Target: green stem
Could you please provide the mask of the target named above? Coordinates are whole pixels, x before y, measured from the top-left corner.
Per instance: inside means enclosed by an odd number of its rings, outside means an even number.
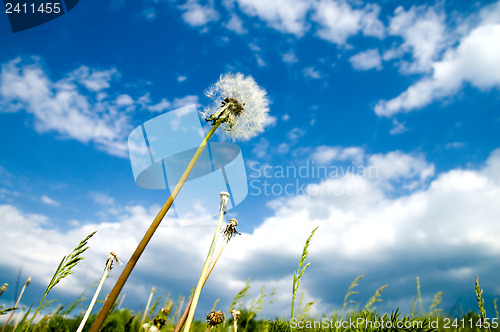
[[[90,332],[98,332],[102,326],[108,314],[131,273],[136,264],[159,225],[171,206],[188,177],[193,168],[212,135],[222,122],[217,121],[213,126],[204,139],[175,187],[172,191],[171,194],[155,218],[126,265],[116,283],[102,307],[95,321],[90,330]]]
[[[106,266],[105,270],[98,286],[93,297],[89,306],[78,328],[76,332],[81,332],[83,329],[87,320],[91,313],[99,294],[106,279],[109,271],[109,266]]]
[[[17,300],[14,306],[14,308],[18,308],[17,307],[22,297],[25,290],[28,285],[30,280],[31,280],[31,277],[29,277],[28,281],[25,283]],[[9,317],[5,323],[5,324],[1,331],[2,332],[4,331],[11,319],[13,315],[15,310],[12,310],[9,316]]]
[[[221,206],[219,218],[217,226],[215,230],[214,236],[203,268],[196,288],[190,308],[187,320],[184,328],[184,332],[189,332],[190,326],[192,322],[201,291],[202,287],[203,287],[206,274],[215,249],[216,243],[220,233],[220,229],[225,211],[226,210]]]
[[[202,288],[205,284],[220,256],[228,240],[228,236],[227,238],[226,236],[221,247],[216,257],[211,264],[206,275],[205,275]],[[192,302],[193,298],[191,297],[181,318],[177,326],[174,331],[175,332],[180,332],[187,318]]]

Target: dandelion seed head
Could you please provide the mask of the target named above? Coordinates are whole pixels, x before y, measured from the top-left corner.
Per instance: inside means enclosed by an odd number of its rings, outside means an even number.
[[[206,91],[206,95],[214,101],[214,106],[205,109],[204,113],[208,121],[215,123],[214,120],[222,116],[224,117],[223,127],[227,135],[235,140],[247,140],[263,132],[269,109],[269,102],[264,89],[260,88],[251,76],[245,76],[240,73],[233,74],[229,73],[220,76],[219,80]],[[222,113],[221,110],[216,110],[226,106],[227,114]]]

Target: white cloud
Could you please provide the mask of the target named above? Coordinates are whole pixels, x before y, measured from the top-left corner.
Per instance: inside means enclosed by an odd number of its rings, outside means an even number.
[[[396,119],[393,119],[393,127],[390,131],[389,133],[392,135],[395,135],[403,133],[407,131],[409,131],[408,130],[403,123],[398,122]]]
[[[263,314],[271,317],[288,314],[291,296],[285,289],[289,289],[304,242],[313,228],[320,225],[309,248],[310,267],[303,277],[301,287],[310,299],[318,301],[316,311],[327,313],[340,304],[330,290],[344,284],[346,289],[351,279],[365,272],[368,278],[375,276],[377,287],[386,283],[399,290],[388,298],[383,295],[384,302],[400,303],[407,299],[408,308],[414,295],[415,270],[422,280],[433,283],[447,294],[465,286],[473,290],[473,280],[476,273],[483,277],[483,287],[494,289],[496,270],[495,258],[500,252],[500,245],[498,241],[500,208],[496,201],[500,194],[500,150],[496,150],[480,170],[452,170],[438,175],[428,186],[399,197],[392,198],[385,195],[382,182],[353,174],[338,178],[325,179],[321,183],[307,186],[304,192],[291,197],[268,198],[272,214],[250,232],[231,240],[204,290],[205,297],[201,301],[201,310],[210,308],[214,298],[221,297],[221,305],[228,305],[251,274],[253,287],[263,284],[277,288],[278,294],[272,307],[265,307]],[[80,240],[95,229],[99,231],[90,241],[86,257],[75,269],[75,273],[61,282],[56,289],[75,298],[85,289],[81,278],[98,279],[109,251],[114,251],[125,262],[160,207],[125,206],[113,221],[79,226],[66,233],[40,225],[50,225],[49,217],[26,213],[11,205],[0,205],[1,224],[10,232],[0,232],[0,244],[4,259],[0,261],[2,271],[9,271],[14,279],[20,261],[30,268],[28,273],[36,275],[33,282],[43,286],[47,284],[62,255],[69,253]],[[196,280],[212,235],[204,228],[170,228],[176,221],[168,217],[157,231],[124,289],[126,306],[146,302],[150,286],[156,286],[160,293],[187,294]],[[421,157],[409,157],[398,152],[371,156],[370,161],[380,166],[380,180],[412,176],[426,179],[430,165]],[[241,214],[238,218],[241,227],[247,217]],[[432,297],[429,291],[422,287],[423,296]],[[411,269],[401,262],[414,261]],[[455,271],[463,271],[452,278],[447,277]],[[220,292],[220,283],[226,284],[224,292]],[[473,291],[469,302],[474,303]],[[193,216],[193,220],[207,214]],[[116,266],[116,274],[123,268]],[[452,296],[447,302],[456,301]],[[202,222],[211,223],[202,217]]]
[[[240,17],[233,13],[232,13],[230,18],[228,22],[224,23],[224,26],[228,29],[238,34],[245,34],[249,31],[243,27],[243,22]]]
[[[377,49],[371,49],[366,51],[358,53],[350,58],[349,59],[354,69],[359,70],[366,71],[371,69],[375,69],[380,70],[382,67],[380,54]]]
[[[282,57],[283,62],[290,64],[292,64],[298,62],[298,60],[294,52],[293,51],[289,51],[289,52],[283,54]]]
[[[182,15],[182,17],[185,22],[191,26],[196,27],[204,26],[210,22],[218,21],[219,17],[219,13],[214,9],[212,2],[206,5],[202,5],[196,0],[188,0],[186,4],[179,6],[179,8],[185,12]]]
[[[305,78],[320,79],[322,76],[320,72],[313,67],[308,67],[303,70],[303,74]]]
[[[317,35],[321,38],[339,45],[344,45],[349,37],[356,35],[361,32],[366,36],[372,36],[382,38],[384,35],[384,26],[378,19],[378,15],[380,11],[380,7],[374,4],[368,4],[359,9],[355,9],[345,1],[320,0],[315,5],[315,10],[312,19],[319,24]]]
[[[147,106],[147,109],[151,112],[156,112],[160,113],[166,110],[168,110],[172,108],[172,104],[165,98],[162,98],[162,99],[159,103],[152,105]]]
[[[393,50],[393,56],[401,55],[405,52],[411,52],[414,62],[409,62],[401,61],[401,69],[405,72],[411,73],[418,72],[427,72],[431,71],[433,62],[441,52],[448,44],[445,20],[446,16],[443,12],[434,7],[423,6],[412,6],[407,12],[401,6],[396,9],[390,23],[388,30],[391,35],[400,36],[405,40],[399,47],[399,52]],[[391,58],[387,53],[386,58]]]
[[[187,77],[183,75],[179,75],[177,78],[177,81],[179,82],[183,82],[188,79],[187,78]]]
[[[44,204],[55,206],[60,206],[60,202],[54,200],[49,197],[44,195],[45,196],[41,196],[40,199]]]
[[[198,96],[194,95],[187,95],[187,96],[180,98],[175,98],[172,104],[174,109],[180,108],[185,106],[193,104],[197,106],[199,106],[199,104],[198,100],[199,100]]]
[[[321,164],[327,164],[333,161],[342,161],[351,160],[358,164],[362,164],[364,160],[364,149],[357,147],[350,147],[328,146],[319,146],[312,152],[311,157],[312,159]]]
[[[115,205],[115,202],[113,198],[108,195],[101,193],[95,192],[91,192],[89,195],[94,202],[100,205],[108,207],[111,207]]]
[[[311,5],[309,0],[277,0],[273,1],[261,0],[236,0],[241,10],[250,16],[256,16],[267,23],[270,26],[282,32],[289,33],[297,36],[301,36],[307,31],[308,27],[306,20],[306,15]]]
[[[29,62],[17,58],[2,65],[0,80],[0,102],[3,106],[3,110],[14,112],[23,110],[33,115],[35,119],[35,129],[41,133],[55,131],[67,138],[75,139],[83,143],[92,142],[99,148],[110,154],[120,156],[126,156],[127,148],[125,138],[129,131],[130,126],[128,116],[123,112],[118,111],[121,105],[115,102],[107,100],[101,91],[108,88],[113,77],[117,75],[116,70],[97,71],[84,66],[68,74],[66,78],[56,81],[51,81],[39,64],[36,58]]]
[[[277,120],[277,118],[273,116],[269,116],[266,118],[265,125],[264,123],[265,128],[271,128],[275,126],[276,126]]]
[[[374,180],[380,182],[380,188],[390,190],[394,187],[389,181],[397,181],[401,187],[411,190],[419,187],[435,174],[435,166],[426,162],[423,156],[419,155],[415,156],[397,151],[396,151],[385,154],[377,154],[371,155],[368,159],[368,166],[375,170],[376,178]]]
[[[129,106],[134,104],[134,100],[128,95],[127,94],[123,94],[123,95],[118,96],[115,101],[118,106]]]
[[[399,112],[409,112],[424,107],[434,101],[456,93],[466,82],[477,88],[483,89],[500,88],[500,62],[496,59],[500,58],[500,45],[497,41],[500,37],[500,24],[478,26],[461,40],[459,45],[454,49],[450,49],[444,54],[443,59],[432,64],[433,71],[431,76],[426,76],[398,96],[388,101],[380,100],[375,107],[375,112],[380,116],[391,116]]]

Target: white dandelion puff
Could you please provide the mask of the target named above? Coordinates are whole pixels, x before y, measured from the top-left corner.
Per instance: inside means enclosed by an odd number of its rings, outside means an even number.
[[[206,95],[214,101],[215,105],[205,110],[206,121],[211,122],[213,126],[217,121],[222,121],[225,132],[233,139],[247,140],[263,132],[269,109],[269,102],[266,96],[266,91],[258,86],[254,79],[250,76],[245,77],[242,73],[234,74],[228,73],[221,76],[219,80],[206,91]]]

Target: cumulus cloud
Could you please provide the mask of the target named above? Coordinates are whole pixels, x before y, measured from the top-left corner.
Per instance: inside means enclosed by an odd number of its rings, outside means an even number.
[[[127,137],[132,128],[131,112],[137,109],[146,109],[152,112],[162,112],[192,104],[199,106],[197,95],[189,95],[169,101],[165,98],[153,105],[148,93],[136,100],[128,94],[116,94],[110,89],[112,82],[120,75],[116,69],[108,70],[98,70],[83,66],[66,74],[61,80],[53,80],[46,73],[40,63],[40,59],[34,58],[27,60],[17,58],[2,65],[0,75],[0,112],[18,112],[23,111],[33,116],[35,130],[40,133],[55,132],[68,139],[74,139],[86,144],[92,143],[99,149],[111,155],[122,157],[128,157]]]
[[[363,163],[365,153],[363,148],[357,147],[351,147],[329,146],[320,146],[315,149],[311,155],[312,159],[321,164],[326,164],[330,163],[334,161],[341,161],[352,160],[359,164]]]
[[[217,21],[219,18],[219,14],[214,8],[212,3],[205,5],[200,4],[197,0],[188,0],[186,4],[185,4],[178,7],[183,11],[182,17],[185,22],[191,26],[196,27],[204,26],[210,22]]]
[[[302,280],[302,287],[309,299],[318,301],[314,308],[318,314],[327,313],[340,306],[349,282],[362,273],[367,274],[367,299],[380,286],[387,283],[395,290],[383,295],[384,300],[393,303],[405,303],[409,307],[414,296],[414,277],[419,276],[423,282],[433,283],[446,293],[444,305],[451,305],[461,296],[463,305],[474,304],[473,281],[476,274],[480,274],[492,297],[499,295],[495,289],[497,283],[495,258],[500,252],[498,240],[500,208],[496,202],[500,194],[500,151],[496,150],[479,170],[451,170],[432,177],[428,186],[418,188],[410,193],[396,197],[386,196],[383,182],[404,178],[429,178],[434,168],[420,156],[411,156],[396,152],[372,155],[368,159],[370,163],[379,167],[379,180],[351,173],[339,178],[325,178],[319,183],[311,183],[299,194],[288,197],[267,197],[271,214],[249,232],[237,237],[230,242],[204,291],[201,306],[208,310],[213,303],[212,298],[221,297],[221,306],[228,305],[251,275],[253,287],[262,285],[279,290],[275,305],[265,308],[265,315],[288,315],[291,296],[288,290],[305,240],[312,229],[320,225],[311,243],[309,258],[312,264]],[[14,279],[21,260],[36,277],[35,282],[43,285],[48,282],[62,255],[69,252],[83,237],[94,230],[99,231],[90,242],[90,248],[75,274],[56,287],[75,298],[84,288],[81,281],[85,273],[90,281],[100,276],[108,251],[115,251],[124,262],[128,257],[160,206],[147,207],[136,205],[123,206],[119,215],[106,222],[82,225],[64,234],[52,226],[49,216],[31,214],[11,205],[0,205],[0,212],[6,232],[0,232],[0,242],[4,258],[0,265]],[[124,290],[127,294],[125,305],[145,302],[151,285],[161,292],[188,293],[196,279],[211,237],[206,227],[183,228],[173,227],[193,218],[213,227],[215,222],[200,216],[209,214],[201,212],[183,221],[167,217],[153,239]],[[466,289],[471,296],[452,295],[458,289]],[[423,287],[424,299],[432,297],[431,291]],[[237,220],[244,224],[248,216],[240,215]],[[225,285],[224,292],[220,292],[220,284]],[[412,260],[411,266],[401,263]]]
[[[129,102],[125,96],[114,100],[107,100],[105,91],[110,85],[111,80],[117,75],[116,70],[99,71],[83,66],[68,74],[66,78],[56,81],[52,81],[43,70],[37,59],[26,61],[17,58],[2,65],[0,77],[0,103],[4,112],[15,112],[23,110],[33,115],[35,119],[35,129],[41,133],[55,131],[67,138],[75,139],[83,143],[92,142],[99,148],[113,155],[125,156],[127,147],[124,139],[130,128],[130,119],[126,113],[120,111],[120,107]]]
[[[453,95],[457,92],[467,83],[476,88],[486,90],[500,87],[500,64],[496,59],[500,58],[500,45],[497,41],[500,37],[500,19],[495,23],[491,20],[491,16],[487,16],[479,25],[463,37],[455,48],[449,48],[439,61],[433,61],[430,65],[432,69],[432,73],[423,77],[398,96],[389,100],[380,100],[375,107],[376,114],[380,116],[391,116],[400,112],[408,112],[422,108],[437,100]],[[500,5],[489,9],[497,12],[500,18]]]
[[[446,29],[446,16],[444,12],[435,7],[423,6],[413,6],[407,11],[401,6],[396,9],[393,17],[391,17],[388,29],[389,34],[396,36],[400,36],[403,40],[402,44],[398,46],[398,50],[390,50],[392,55],[386,54],[385,58],[389,59],[393,56],[401,56],[407,52],[411,52],[414,61],[410,62],[402,61],[400,65],[402,71],[410,73],[419,72],[431,72],[433,60],[436,60],[441,51],[446,48],[449,39]]]
[[[41,196],[40,199],[44,204],[55,206],[60,206],[60,202],[57,201],[50,198],[50,197],[43,195],[45,196]]]
[[[303,70],[303,74],[305,78],[318,79],[320,79],[322,76],[320,72],[313,67],[308,67]]]
[[[377,18],[380,11],[380,6],[373,4],[368,4],[361,8],[356,9],[346,2],[342,1],[321,0],[316,4],[312,18],[319,26],[317,33],[318,37],[339,45],[344,45],[349,37],[356,35],[361,32],[366,36],[372,36],[382,38],[384,35],[384,27],[382,22]]]
[[[228,29],[238,34],[243,34],[247,33],[247,29],[244,28],[243,23],[243,22],[240,17],[233,13],[230,18],[228,22],[224,23],[224,26]]]
[[[308,25],[306,22],[306,15],[311,5],[309,0],[280,0],[276,1],[256,0],[236,0],[240,9],[248,15],[251,16],[256,16],[267,23],[270,26],[280,31],[298,36],[302,36],[308,29]]]
[[[350,61],[354,69],[362,71],[366,71],[371,69],[375,69],[380,70],[382,67],[382,63],[380,54],[377,49],[371,49],[357,54],[349,58],[349,62]]]

